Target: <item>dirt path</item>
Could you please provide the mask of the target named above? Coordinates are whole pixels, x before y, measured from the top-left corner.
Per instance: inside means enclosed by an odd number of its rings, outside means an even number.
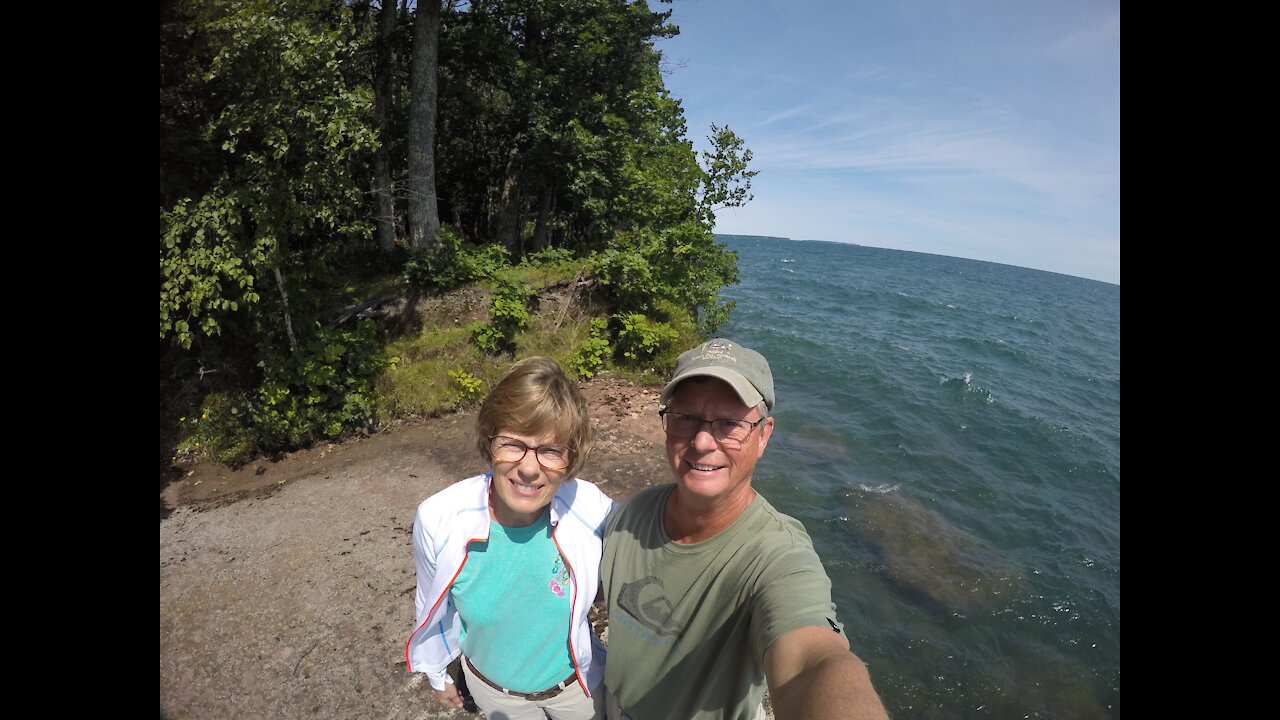
[[[413,590],[415,584],[410,535],[417,503],[449,484],[484,470],[473,442],[473,411],[409,424],[385,434],[296,453],[280,461],[254,463],[236,471],[209,464],[186,468],[160,490],[160,712],[171,720],[235,718],[408,719],[480,717],[437,705],[420,675],[405,671],[404,645],[414,621]],[[583,385],[600,437],[581,477],[593,481],[616,500],[669,478],[663,458],[656,389],[638,389],[616,379],[599,379]]]

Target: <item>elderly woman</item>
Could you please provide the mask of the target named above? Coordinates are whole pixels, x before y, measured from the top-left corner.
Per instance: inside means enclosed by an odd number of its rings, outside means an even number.
[[[476,421],[478,449],[491,470],[454,484],[420,503],[413,528],[413,547],[417,571],[416,628],[405,645],[409,671],[424,673],[437,697],[447,706],[460,707],[464,702],[446,668],[460,653],[468,690],[488,718],[587,720],[603,716],[603,648],[591,628],[587,615],[597,595],[602,544],[601,526],[615,503],[593,485],[575,477],[590,449],[593,435],[584,399],[553,360],[535,356],[516,362],[482,405]]]

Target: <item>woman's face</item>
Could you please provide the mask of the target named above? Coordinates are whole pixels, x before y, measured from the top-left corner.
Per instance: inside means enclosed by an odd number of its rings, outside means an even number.
[[[548,469],[539,460],[537,448],[543,448],[544,462],[556,454],[554,449],[545,446],[564,445],[551,431],[537,436],[501,429],[489,446],[493,475],[490,497],[491,518],[503,526],[512,527],[525,527],[536,521],[549,505],[565,475],[564,469]],[[527,447],[519,461],[503,460],[498,457],[516,457]],[[569,460],[566,449],[565,461]]]

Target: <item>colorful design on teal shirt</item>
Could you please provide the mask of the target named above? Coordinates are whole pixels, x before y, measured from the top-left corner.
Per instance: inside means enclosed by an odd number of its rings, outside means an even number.
[[[567,565],[563,562],[561,557],[557,557],[553,565],[549,586],[552,592],[558,596],[563,598],[569,587],[570,575]]]

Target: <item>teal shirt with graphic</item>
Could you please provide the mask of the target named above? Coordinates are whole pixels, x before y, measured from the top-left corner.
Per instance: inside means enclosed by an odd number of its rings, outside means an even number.
[[[569,570],[553,541],[548,516],[545,512],[540,520],[525,528],[510,528],[491,521],[489,541],[470,543],[466,562],[450,590],[463,625],[459,647],[486,677],[505,688],[521,692],[538,692],[565,680],[574,670],[569,647],[571,583]]]

